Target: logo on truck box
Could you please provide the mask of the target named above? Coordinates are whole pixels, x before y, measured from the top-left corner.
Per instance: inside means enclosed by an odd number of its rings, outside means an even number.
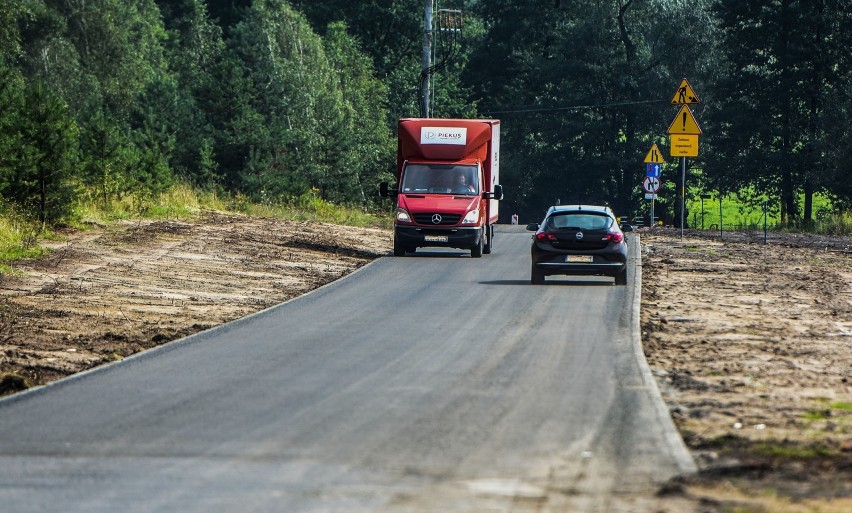
[[[421,138],[420,145],[434,144],[457,145],[466,145],[466,140],[467,128],[443,127],[421,127]]]

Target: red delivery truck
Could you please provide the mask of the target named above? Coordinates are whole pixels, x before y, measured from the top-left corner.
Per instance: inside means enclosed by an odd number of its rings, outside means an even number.
[[[498,218],[498,202],[504,195],[499,179],[500,120],[410,118],[400,120],[398,127],[398,145],[395,189],[389,187],[386,181],[380,185],[381,197],[396,197],[397,205],[394,229],[394,255],[399,256],[415,252],[418,247],[447,247],[469,249],[475,259],[491,252],[494,232],[493,227]]]

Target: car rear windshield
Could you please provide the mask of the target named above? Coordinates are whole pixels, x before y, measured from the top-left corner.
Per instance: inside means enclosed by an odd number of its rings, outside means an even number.
[[[606,230],[612,225],[613,219],[606,215],[589,213],[558,213],[550,216],[548,220],[548,227],[557,230]]]

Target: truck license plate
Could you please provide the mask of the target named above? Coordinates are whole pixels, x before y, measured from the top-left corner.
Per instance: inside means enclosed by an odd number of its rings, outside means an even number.
[[[430,235],[425,235],[424,237],[424,241],[427,242],[448,242],[448,236]]]
[[[593,257],[590,255],[569,255],[564,258],[567,263],[590,263],[593,261]]]

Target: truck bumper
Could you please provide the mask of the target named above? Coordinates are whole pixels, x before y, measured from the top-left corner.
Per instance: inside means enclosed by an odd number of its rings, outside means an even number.
[[[470,249],[478,244],[482,231],[482,227],[444,228],[431,228],[425,227],[396,225],[395,230],[395,244],[405,248],[430,247],[446,247],[464,249]]]

